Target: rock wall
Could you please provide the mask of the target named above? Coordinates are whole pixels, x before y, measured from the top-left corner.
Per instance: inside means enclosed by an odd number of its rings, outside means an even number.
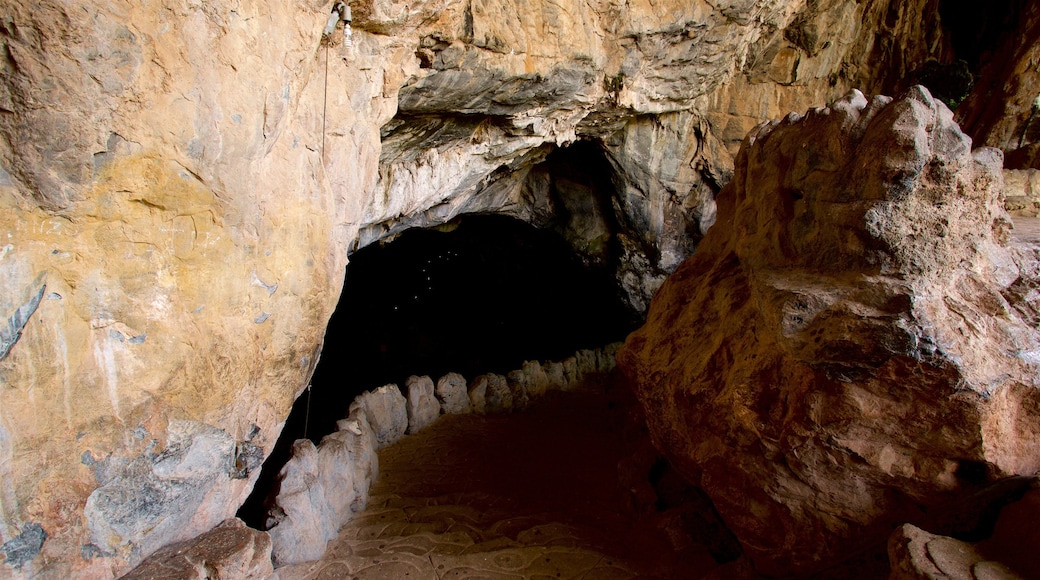
[[[0,282],[0,543],[5,575],[115,575],[157,548],[199,534],[231,516],[250,489],[295,397],[303,390],[320,353],[323,330],[338,296],[348,252],[410,226],[440,224],[465,211],[501,211],[536,221],[552,203],[536,168],[555,148],[579,138],[594,141],[609,161],[617,194],[608,205],[622,250],[616,273],[635,308],[643,308],[665,275],[689,252],[714,218],[714,195],[729,177],[734,144],[760,119],[834,98],[854,83],[876,83],[885,68],[940,53],[941,46],[925,34],[934,2],[774,0],[575,2],[356,0],[352,46],[320,39],[332,3],[319,0],[171,0],[135,5],[107,0],[10,0],[0,20]],[[598,231],[577,225],[577,248]]]
[[[1034,473],[1040,466],[1040,449],[1033,434],[1040,426],[1040,384],[1036,381],[1040,335],[1031,319],[1034,299],[1014,289],[1035,284],[1035,251],[1008,246],[1010,222],[1002,207],[1001,152],[972,146],[947,108],[918,86],[899,100],[853,93],[832,105],[763,124],[748,136],[738,154],[734,178],[719,196],[718,220],[693,255],[668,279],[653,300],[645,327],[631,334],[618,355],[619,366],[633,379],[655,441],[677,468],[707,492],[761,574],[808,574],[883,541],[897,524],[924,521],[930,509],[1000,477]]]
[[[1011,14],[1004,15],[1010,20],[1003,25],[1011,33],[1001,37],[1000,42],[991,48],[988,61],[983,67],[976,81],[976,87],[958,111],[959,118],[966,131],[975,139],[1005,151],[1008,167],[1017,169],[1040,168],[1040,68],[1037,64],[1040,58],[1040,7],[1032,2],[1009,2],[1011,8],[1018,8]]]
[[[304,387],[319,355],[323,328],[336,301],[349,249],[391,233],[387,224],[432,214],[429,224],[483,207],[485,178],[503,165],[535,158],[543,143],[567,143],[590,110],[614,98],[660,111],[727,78],[766,22],[782,26],[792,9],[776,1],[564,4],[515,2],[354,2],[354,46],[320,44],[330,4],[313,0],[207,2],[175,1],[135,6],[102,1],[9,2],[0,26],[5,58],[0,65],[0,203],[3,345],[0,367],[0,545],[36,547],[4,562],[5,574],[115,575],[157,547],[202,533],[234,513],[251,487],[260,458],[270,450],[293,400]],[[444,122],[433,140],[402,139],[433,112],[482,121],[468,129]],[[604,85],[625,66],[627,82]]]

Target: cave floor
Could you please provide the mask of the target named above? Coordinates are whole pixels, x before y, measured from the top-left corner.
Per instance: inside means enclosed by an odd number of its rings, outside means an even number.
[[[1040,218],[1035,218],[1015,216],[1012,219],[1014,226],[1012,233],[1012,241],[1024,244],[1040,244]]]
[[[602,386],[587,386],[568,392],[555,392],[533,403],[527,410],[505,415],[447,415],[423,431],[379,452],[380,475],[372,487],[367,509],[345,525],[320,561],[279,568],[272,578],[291,580],[339,578],[391,579],[503,578],[696,578],[718,566],[703,546],[683,544],[681,553],[675,552],[665,532],[648,516],[639,517],[632,507],[632,495],[619,485],[618,466],[626,447],[623,408]]]

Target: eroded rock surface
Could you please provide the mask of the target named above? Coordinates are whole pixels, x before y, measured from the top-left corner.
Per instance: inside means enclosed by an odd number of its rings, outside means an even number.
[[[407,379],[405,388],[407,401],[408,425],[407,433],[413,435],[438,419],[441,412],[441,405],[435,394],[435,387],[431,378],[427,376],[412,376]]]
[[[388,384],[370,392],[366,392],[356,398],[350,408],[351,415],[357,412],[363,412],[373,430],[376,441],[378,447],[383,447],[394,443],[404,436],[408,426],[407,401],[395,384]]]
[[[4,574],[107,577],[127,570],[152,548],[204,532],[240,506],[313,369],[351,250],[411,227],[442,224],[462,212],[495,211],[561,229],[581,255],[603,258],[607,232],[617,239],[615,273],[632,307],[641,310],[669,271],[692,249],[715,214],[713,196],[728,178],[737,144],[760,120],[838,97],[853,85],[876,89],[932,57],[951,60],[932,0],[753,0],[617,2],[613,0],[355,1],[353,44],[320,42],[331,1],[171,0],[161,5],[94,0],[45,1],[9,0],[0,19],[0,274],[0,541]],[[154,484],[151,459],[171,451],[169,426],[181,420],[223,431],[235,444],[234,475],[227,478],[223,461],[200,463],[192,476],[203,499],[184,526],[164,525],[92,540],[110,521],[83,517],[88,496],[114,480]],[[577,139],[589,140],[603,155],[612,198],[596,205],[581,196],[602,188],[546,170],[552,151]],[[983,86],[1029,76],[1032,18],[1026,18],[1014,47],[1015,65]],[[1023,83],[1002,118],[1029,120],[1028,83]],[[154,514],[156,521],[181,520],[186,503],[173,501]],[[507,404],[500,391],[488,391],[487,402]]]
[[[630,336],[617,358],[634,381],[654,438],[679,470],[708,493],[760,573],[807,573],[884,539],[898,523],[918,521],[928,507],[973,490],[991,479],[1040,469],[1040,449],[1033,434],[1040,426],[1040,387],[1036,382],[1040,334],[1016,306],[1021,300],[1006,290],[1035,276],[1018,251],[1008,251],[1010,222],[1001,204],[1001,153],[972,147],[945,107],[919,86],[897,101],[854,93],[828,107],[764,124],[750,134],[738,154],[734,179],[720,195],[718,220],[693,256],[669,278],[653,301],[646,325]]]
[[[126,580],[244,580],[263,580],[273,572],[271,560],[271,540],[267,533],[248,528],[240,519],[230,519],[221,523],[213,529],[191,540],[159,550],[122,578]]]
[[[378,460],[376,438],[364,412],[356,409],[344,422],[343,428],[323,438],[318,447],[305,438],[293,444],[292,456],[279,474],[279,490],[268,523],[272,544],[272,555],[276,566],[318,559],[325,551],[327,542],[335,537],[340,527],[349,519],[351,514],[364,509],[367,503],[369,487],[378,474]]]

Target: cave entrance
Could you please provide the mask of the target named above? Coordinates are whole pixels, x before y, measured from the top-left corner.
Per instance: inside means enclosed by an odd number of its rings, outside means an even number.
[[[321,360],[314,373],[309,434],[313,441],[334,430],[336,421],[345,417],[350,403],[357,394],[392,382],[402,385],[409,375],[429,375],[436,378],[454,370],[468,377],[487,372],[503,373],[519,367],[524,360],[560,359],[579,349],[596,347],[621,339],[634,327],[606,272],[586,268],[562,238],[515,219],[498,215],[468,215],[440,228],[408,230],[392,241],[364,248],[352,256],[339,306],[329,323]]]
[[[639,321],[622,300],[610,268],[576,252],[560,233],[501,215],[467,215],[435,229],[409,229],[393,239],[362,248],[352,255],[343,291],[327,330],[322,353],[309,390],[299,397],[249,499],[238,513],[248,524],[263,529],[266,498],[282,465],[287,461],[292,442],[305,436],[316,442],[335,430],[336,421],[347,416],[349,405],[356,395],[388,383],[402,384],[409,375],[428,375],[435,379],[453,370],[469,378],[488,372],[503,373],[520,367],[524,360],[560,360],[583,348],[595,348],[624,338]]]

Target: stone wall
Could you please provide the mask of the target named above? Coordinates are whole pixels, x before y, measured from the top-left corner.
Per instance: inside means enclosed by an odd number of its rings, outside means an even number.
[[[308,439],[295,441],[290,459],[279,473],[279,488],[267,521],[273,547],[272,556],[276,567],[320,559],[328,542],[336,537],[341,526],[366,506],[369,487],[378,475],[378,449],[394,444],[406,435],[419,432],[446,414],[472,413],[489,414],[521,410],[550,391],[574,389],[594,373],[606,373],[614,369],[614,356],[620,342],[600,349],[580,351],[560,362],[526,361],[521,368],[503,375],[494,374],[480,375],[469,381],[457,373],[449,373],[434,382],[428,377],[409,377],[404,395],[395,383],[359,395],[351,405],[349,416],[339,422],[337,431],[323,438],[317,447]]]

